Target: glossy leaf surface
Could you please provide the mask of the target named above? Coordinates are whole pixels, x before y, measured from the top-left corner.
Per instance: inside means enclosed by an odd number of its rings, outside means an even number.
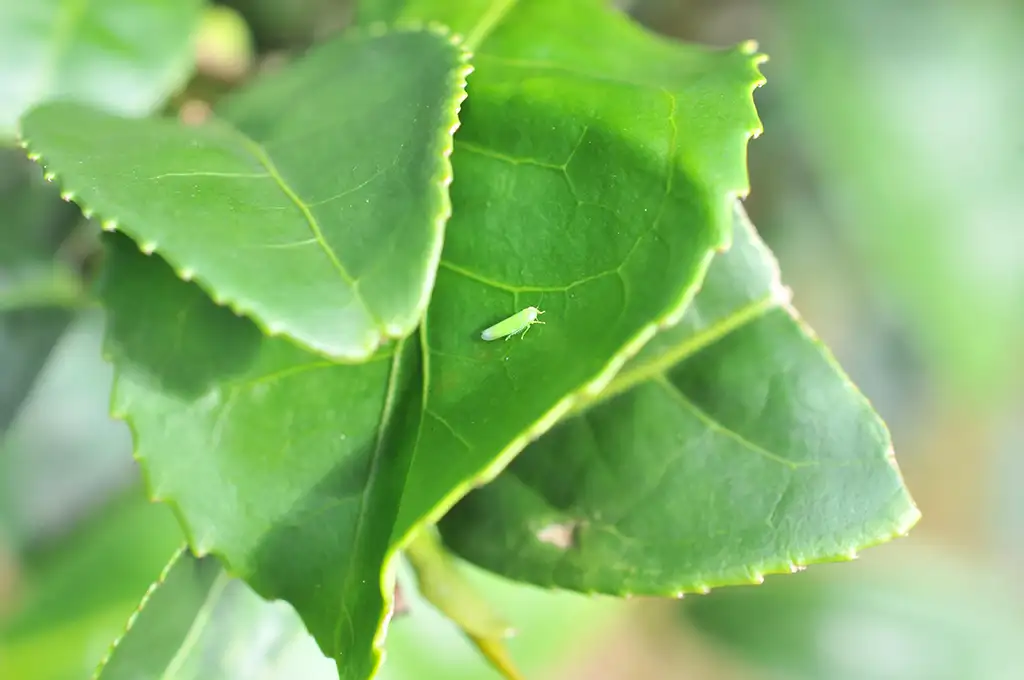
[[[183,282],[159,258],[145,259],[121,237],[111,238],[104,301],[110,312],[109,352],[119,371],[113,410],[132,425],[153,495],[175,505],[197,553],[216,553],[263,596],[292,603],[344,678],[367,678],[377,669],[396,555],[416,529],[436,520],[469,489],[498,473],[530,439],[540,435],[586,395],[598,393],[659,326],[680,315],[697,289],[714,249],[729,241],[731,200],[746,189],[743,146],[759,126],[749,93],[761,79],[749,46],[717,52],[653,39],[622,18],[590,3],[523,3],[523,14],[510,13],[485,26],[453,159],[452,214],[427,315],[417,334],[381,349],[364,363],[342,365],[262,334],[254,324],[214,305],[199,286]],[[514,341],[482,342],[482,329],[530,304],[545,310],[545,325]],[[587,31],[607,34],[647,50],[642,60],[628,50],[616,67],[599,43],[581,41]],[[540,54],[554,53],[566,33],[577,40],[554,61],[533,64]],[[386,112],[372,111],[375,126],[388,124]],[[651,73],[648,67],[670,57],[673,63]],[[531,21],[551,30],[530,36]],[[250,262],[260,285],[267,275]],[[180,269],[167,249],[155,248]],[[263,111],[253,96],[251,112]]]
[[[608,593],[681,594],[718,586],[760,581],[766,573],[787,572],[809,563],[850,558],[859,550],[907,532],[919,516],[894,463],[889,435],[877,415],[787,306],[772,257],[737,207],[738,234],[732,250],[716,259],[700,293],[681,324],[661,335],[621,372],[599,404],[569,420],[524,451],[496,481],[466,497],[441,523],[449,545],[473,562],[509,577],[542,585]]]
[[[30,150],[58,179],[66,194],[104,219],[105,229],[122,229],[146,252],[160,252],[186,280],[194,278],[216,299],[250,316],[269,333],[287,335],[314,351],[342,360],[365,360],[385,339],[406,336],[419,322],[431,291],[448,211],[449,155],[467,69],[462,51],[445,36],[429,31],[408,31],[384,35],[341,37],[319,47],[285,70],[263,78],[219,104],[216,119],[197,128],[169,120],[132,120],[74,104],[49,104],[36,108],[23,119],[22,132]]]

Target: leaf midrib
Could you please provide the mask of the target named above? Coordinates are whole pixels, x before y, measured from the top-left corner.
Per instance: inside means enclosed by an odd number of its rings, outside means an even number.
[[[693,356],[708,346],[760,318],[781,305],[774,291],[767,295],[739,308],[716,323],[691,336],[654,360],[631,371],[624,371],[614,378],[607,388],[593,398],[583,401],[574,411],[575,415],[623,393],[644,382],[657,379],[673,366]]]
[[[494,29],[498,26],[515,6],[519,0],[496,0],[480,18],[472,30],[468,32],[463,43],[467,50],[475,51],[480,44],[489,38]]]
[[[303,215],[317,243],[330,260],[343,281],[349,286],[355,299],[363,308],[381,332],[384,325],[366,301],[359,288],[357,279],[350,274],[334,250],[326,240],[318,221],[309,207],[284,178],[265,149],[258,143],[232,125],[230,129],[234,130],[246,148],[267,172],[285,195]]]
[[[380,474],[384,437],[395,409],[398,378],[402,371],[402,361],[406,339],[398,342],[392,357],[391,368],[374,449],[370,462],[370,467],[364,492],[361,496],[355,523],[355,531],[352,542],[354,547],[350,557],[349,568],[345,570],[345,575],[341,590],[342,599],[339,603],[339,612],[344,611],[346,607],[345,599],[353,582],[356,570],[355,559],[360,553],[361,540],[367,523],[365,519],[368,511],[368,501]],[[333,637],[335,648],[335,654],[339,654],[341,629],[344,617],[338,615]],[[387,597],[382,590],[382,597]]]

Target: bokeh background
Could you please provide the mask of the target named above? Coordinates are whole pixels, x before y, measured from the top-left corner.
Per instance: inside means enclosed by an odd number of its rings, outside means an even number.
[[[767,133],[750,145],[750,216],[778,256],[797,306],[890,425],[902,470],[925,516],[909,538],[867,551],[854,563],[813,567],[798,575],[769,577],[763,586],[726,589],[676,602],[592,598],[519,586],[477,572],[484,588],[520,630],[511,650],[530,679],[586,679],[1005,680],[1024,678],[1024,492],[1024,166],[1024,70],[1021,66],[1024,3],[1014,0],[619,0],[619,5],[658,33],[724,46],[754,37],[772,59],[763,67],[769,83],[754,95]],[[143,499],[126,428],[105,415],[112,373],[101,357],[102,314],[86,305],[69,265],[92,237],[17,151],[0,151],[0,271],[6,254],[32,247],[45,280],[38,299],[56,305],[45,313],[14,310],[25,303],[4,295],[13,282],[0,278],[0,433],[0,564],[0,678],[6,680],[78,680],[88,675],[181,538],[170,512]],[[352,7],[340,0],[230,0],[253,34],[238,30],[236,14],[213,15],[198,43],[200,73],[188,89],[190,98],[210,97],[246,70],[253,49],[257,66],[346,25]],[[411,614],[392,625],[386,680],[495,677],[458,633],[425,604],[414,599]],[[240,587],[236,596],[271,622],[228,641],[259,677],[329,678],[330,672],[287,610],[264,606]],[[19,396],[34,379],[27,401]]]

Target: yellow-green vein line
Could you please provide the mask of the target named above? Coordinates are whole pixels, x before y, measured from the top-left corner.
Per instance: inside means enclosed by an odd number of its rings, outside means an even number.
[[[566,166],[546,162],[530,158],[519,158],[506,155],[483,146],[460,140],[455,140],[455,149],[462,149],[471,153],[507,163],[513,165],[528,165],[565,172]]]
[[[442,259],[440,266],[466,278],[493,288],[514,294],[531,293],[564,293],[576,287],[603,277],[620,275],[617,269],[598,273],[564,286],[516,286],[492,279]]]
[[[467,33],[463,44],[468,50],[475,51],[479,45],[486,39],[497,24],[504,18],[517,2],[517,0],[495,0],[481,17],[473,28]]]
[[[744,447],[773,461],[784,465],[792,469],[814,465],[815,463],[793,461],[776,454],[753,442],[718,422],[690,401],[679,388],[662,375],[652,380],[662,387],[679,403],[694,415],[710,429],[732,439]]]
[[[260,145],[244,135],[239,135],[243,143],[267,171],[285,194],[302,213],[318,243],[327,255],[343,280],[351,286],[353,295],[378,327],[384,326],[360,294],[356,279],[351,276],[335,252],[327,242],[316,218],[312,213],[309,207],[284,179],[273,162]]]
[[[175,680],[188,655],[197,643],[210,620],[221,594],[231,580],[225,571],[221,570],[211,587],[203,604],[197,613],[192,625],[181,645],[161,676],[161,680]]]
[[[338,603],[339,610],[345,611],[345,600],[356,570],[352,565],[361,552],[360,543],[365,530],[365,519],[367,512],[368,500],[373,492],[381,472],[385,434],[390,424],[390,420],[395,408],[398,380],[401,373],[401,359],[403,355],[405,340],[397,342],[392,359],[391,368],[377,435],[371,459],[364,491],[361,495],[355,522],[355,531],[352,542],[352,550],[350,554],[350,564],[345,574],[341,589],[342,601]],[[334,632],[332,641],[336,643],[340,641],[340,636],[342,621],[340,616]],[[386,598],[382,590],[381,597]]]
[[[656,360],[646,363],[632,370],[624,369],[599,395],[578,405],[574,411],[578,413],[624,392],[645,381],[657,378],[671,367],[764,314],[780,304],[775,296],[768,296],[748,304],[716,323],[696,333],[670,350],[660,355]]]

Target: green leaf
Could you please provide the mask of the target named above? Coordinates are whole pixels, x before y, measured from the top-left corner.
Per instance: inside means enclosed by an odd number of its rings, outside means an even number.
[[[111,408],[115,416],[128,418],[153,497],[173,504],[197,555],[216,552],[234,574],[246,579],[265,599],[285,599],[297,609],[327,655],[343,659],[354,675],[369,676],[373,638],[390,604],[384,602],[381,569],[398,503],[391,486],[401,481],[403,460],[385,454],[389,420],[411,382],[415,393],[419,379],[415,338],[358,365],[335,364],[313,355],[284,340],[267,338],[249,321],[215,305],[199,288],[176,278],[170,268],[139,253],[125,237],[110,235],[102,295],[109,312],[107,350],[118,368]]]
[[[228,579],[212,557],[198,560],[184,551],[169,564],[163,577],[152,586],[126,632],[114,648],[96,680],[167,678],[175,680],[274,680],[292,678],[307,680],[331,680],[338,677],[333,663],[324,658],[292,609],[282,602],[265,602],[240,581]],[[503,609],[512,612],[522,632],[509,642],[532,669],[537,671],[567,657],[565,642],[590,637],[613,621],[623,603],[606,599],[585,598],[566,593],[556,595],[505,581],[464,564],[470,583],[501,603]],[[409,602],[409,612],[391,624],[387,660],[380,677],[392,680],[467,680],[480,677],[481,661],[468,642],[412,588],[403,588],[403,599]]]
[[[939,551],[918,548],[890,551],[873,555],[855,568],[825,568],[790,578],[771,580],[760,588],[727,590],[687,601],[680,607],[688,622],[730,651],[767,673],[762,677],[783,677],[795,680],[862,680],[866,678],[913,680],[1005,680],[1016,676],[1024,665],[1020,644],[1024,628],[1018,605],[1006,594],[1015,587],[985,563],[966,562]]]
[[[211,618],[213,606],[230,580],[214,559],[195,560],[182,549],[177,551],[140,603],[123,636],[119,638],[97,668],[94,677],[101,680],[133,680],[137,678],[181,678],[181,667],[196,639],[200,638]]]
[[[475,52],[473,77],[453,160],[457,181],[453,186],[453,210],[435,292],[423,332],[428,375],[424,425],[417,436],[407,489],[435,488],[436,493],[404,495],[396,533],[404,536],[425,517],[435,519],[470,488],[496,474],[530,440],[552,426],[578,399],[601,390],[626,360],[663,325],[680,316],[704,274],[713,250],[729,241],[731,197],[746,190],[744,143],[759,128],[749,93],[761,80],[749,45],[719,52],[658,41],[597,4],[566,1],[517,3]],[[545,325],[522,341],[485,343],[478,338],[483,329],[531,304],[545,311]],[[620,38],[640,51],[611,52],[600,47],[607,42],[566,39],[581,34]]]
[[[405,31],[388,34],[342,37],[317,48],[285,70],[263,78],[217,106],[218,119],[195,129],[170,120],[130,120],[79,105],[49,104],[34,109],[22,121],[30,155],[41,158],[52,175],[58,176],[67,195],[105,218],[104,228],[124,230],[147,253],[158,251],[186,279],[195,278],[216,300],[252,317],[270,334],[286,334],[314,351],[343,360],[366,360],[385,339],[405,337],[419,323],[431,292],[449,208],[447,187],[452,177],[448,161],[466,74],[465,53],[446,37],[431,31]]]
[[[264,602],[241,582],[230,579],[214,558],[197,559],[183,549],[177,553],[143,599],[124,634],[114,645],[96,671],[95,680],[136,680],[144,678],[166,678],[176,680],[239,680],[284,678],[323,679],[337,677],[333,665],[321,655],[293,611],[282,603]]]
[[[180,529],[167,509],[148,502],[139,486],[135,486],[51,550],[33,555],[23,566],[22,599],[12,619],[0,621],[0,677],[40,680],[63,680],[88,677],[102,656],[104,647],[124,629],[125,622],[171,552],[182,540]]]
[[[505,14],[494,51],[483,44],[454,158],[453,211],[428,312],[418,334],[381,349],[363,364],[340,365],[263,334],[252,324],[216,307],[198,288],[176,279],[170,269],[112,238],[104,296],[110,315],[109,352],[119,370],[112,409],[129,422],[154,496],[175,505],[197,554],[214,553],[263,596],[292,602],[324,652],[336,660],[342,678],[365,678],[375,673],[389,610],[396,555],[418,529],[439,519],[466,491],[497,474],[520,450],[588,394],[597,394],[658,327],[681,315],[707,270],[713,251],[729,241],[732,198],[746,190],[744,145],[758,125],[749,92],[761,81],[751,49],[707,50],[654,40],[616,14],[572,2],[523,4],[523,14]],[[564,35],[558,27],[621,38],[646,53],[622,52],[620,66],[587,64],[587,55],[609,62],[602,44],[579,42],[557,62],[537,62],[538,55],[557,50]],[[482,329],[530,304],[544,309],[546,323],[523,340],[483,342]],[[278,110],[278,96],[251,103],[251,112]],[[281,287],[258,268],[247,282]],[[546,30],[526,39],[531,22]]]
[[[148,0],[144,3],[127,0],[106,0],[102,2],[43,0],[24,2],[11,0],[0,3],[0,137],[13,138],[17,119],[34,104],[57,99],[94,104],[127,115],[138,116],[150,113],[182,83],[193,66],[192,35],[198,24],[203,4],[202,0]]]
[[[757,66],[766,59],[751,40],[727,51],[668,40],[646,31],[602,0],[470,0],[459,4],[440,0],[407,0],[401,10],[386,2],[370,2],[364,13],[399,21],[440,21],[464,36],[466,45],[474,51],[475,72],[469,87],[471,98],[456,146],[479,157],[473,169],[505,161],[522,166],[504,172],[524,179],[560,171],[568,186],[563,189],[579,207],[609,207],[604,202],[612,192],[627,190],[633,183],[612,168],[595,147],[609,136],[629,143],[639,165],[662,177],[665,198],[690,199],[689,210],[707,210],[702,217],[714,225],[717,248],[728,246],[732,197],[749,192],[745,158],[748,140],[762,132],[750,92],[765,82]],[[619,220],[642,224],[671,222],[673,212],[666,201],[655,215],[622,211]],[[606,223],[608,218],[583,212],[568,217]],[[544,197],[553,204],[561,196],[551,192]],[[669,160],[669,168],[657,167],[657,159]]]
[[[907,532],[919,516],[896,468],[889,435],[877,415],[789,308],[771,256],[737,206],[737,239],[732,250],[716,259],[700,293],[681,325],[667,332],[625,368],[599,404],[569,420],[524,451],[496,481],[466,497],[441,524],[448,545],[469,560],[505,576],[542,585],[608,593],[681,594],[723,585],[760,582],[767,573],[794,571],[809,563],[852,558],[858,550]]]

